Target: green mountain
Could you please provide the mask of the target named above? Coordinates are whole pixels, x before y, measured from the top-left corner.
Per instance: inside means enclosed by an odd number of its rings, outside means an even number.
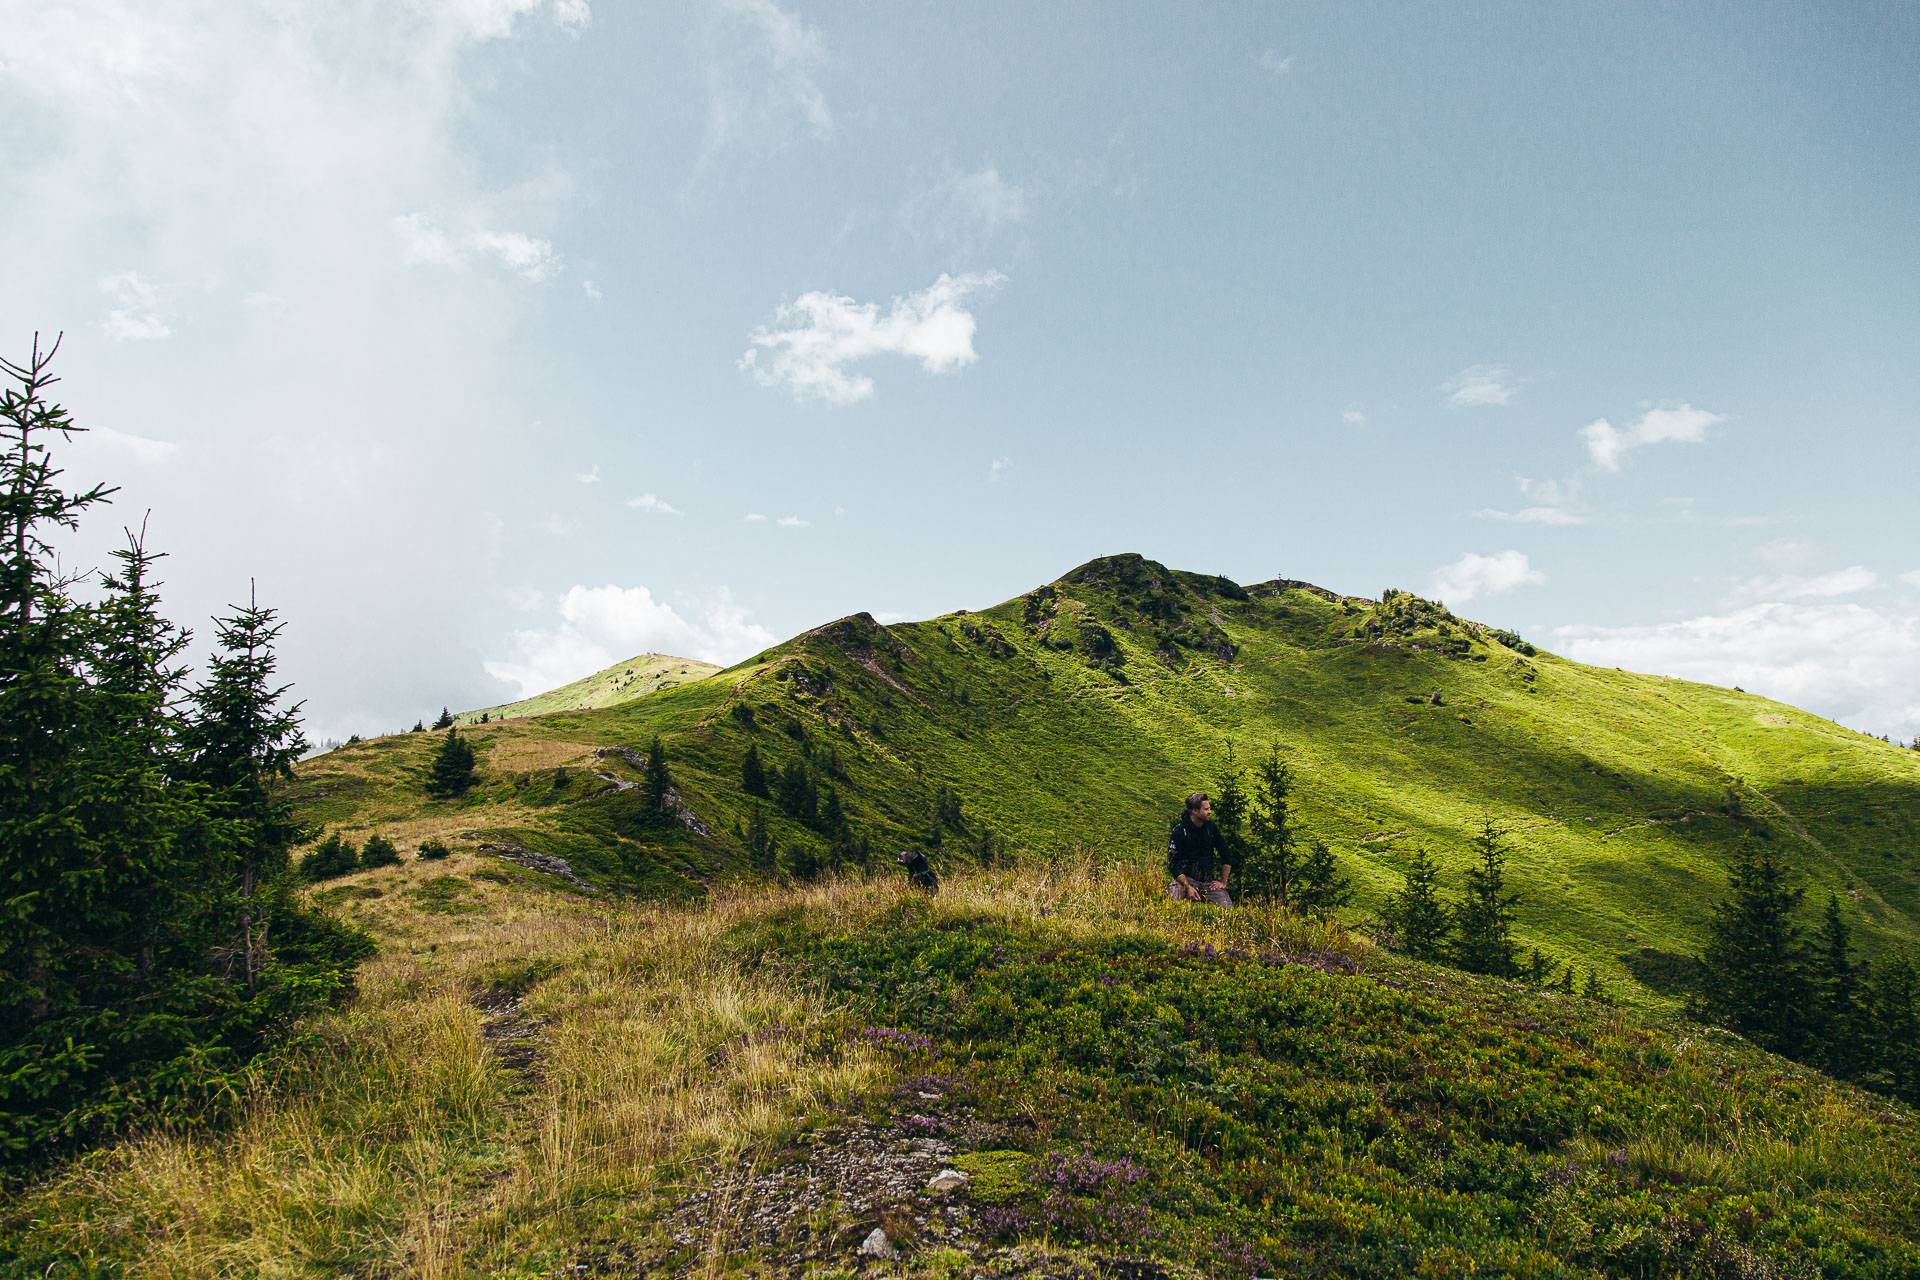
[[[1155,866],[1183,794],[1217,787],[1232,749],[1242,763],[1273,741],[1298,773],[1300,817],[1357,883],[1356,920],[1398,888],[1414,849],[1425,847],[1457,889],[1472,827],[1486,815],[1510,829],[1520,938],[1556,963],[1593,967],[1607,988],[1639,1003],[1670,1004],[1682,991],[1730,858],[1743,840],[1775,841],[1816,901],[1837,892],[1869,955],[1920,937],[1920,757],[1788,706],[1734,690],[1571,663],[1401,591],[1365,601],[1286,579],[1245,586],[1126,555],[1103,558],[992,609],[884,627],[863,613],[812,630],[722,672],[619,705],[512,720],[466,731],[480,758],[481,784],[461,800],[428,801],[420,787],[436,737],[406,734],[353,745],[301,767],[307,817],[358,834],[379,830],[404,844],[433,836],[548,868],[556,858],[586,883],[655,895],[696,897],[717,880],[755,874],[755,811],[789,869],[925,844],[940,867],[976,861],[982,842],[1039,863],[1082,849]],[[648,811],[638,787],[644,750],[659,734],[675,786],[671,819]],[[775,782],[766,801],[743,792],[743,758],[751,745]],[[852,835],[835,838],[824,815],[829,790]]]
[[[454,718],[462,725],[478,723],[484,715],[489,721],[540,715],[561,711],[609,707],[658,691],[699,680],[721,669],[714,664],[657,653],[644,653],[554,689],[526,699],[461,713]]]

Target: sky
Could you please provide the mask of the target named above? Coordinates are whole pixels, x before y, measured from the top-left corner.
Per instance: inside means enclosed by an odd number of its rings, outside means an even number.
[[[122,487],[62,554],[92,565],[145,516],[172,614],[193,627],[254,589],[286,619],[280,654],[316,740],[374,733],[539,691],[644,650],[729,662],[854,610],[892,621],[990,605],[1118,551],[1247,582],[1289,576],[1360,596],[1410,588],[1577,660],[1747,687],[1879,735],[1920,736],[1920,527],[1911,516],[1920,409],[1920,8],[1909,4],[1091,5],[561,0],[0,0],[1,353],[63,330],[58,396],[91,433],[57,455],[71,479]]]

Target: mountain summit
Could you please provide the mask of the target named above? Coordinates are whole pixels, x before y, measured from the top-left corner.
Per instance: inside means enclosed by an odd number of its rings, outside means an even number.
[[[473,727],[481,783],[459,801],[429,801],[419,786],[434,743],[425,735],[395,735],[334,752],[301,768],[308,817],[350,831],[519,851],[524,860],[555,859],[602,889],[694,896],[718,878],[814,871],[915,845],[949,865],[1011,856],[1044,860],[1083,846],[1155,863],[1182,795],[1217,788],[1231,755],[1243,765],[1274,743],[1298,776],[1297,815],[1354,880],[1363,911],[1399,889],[1418,849],[1457,887],[1472,828],[1488,817],[1510,830],[1520,939],[1556,963],[1592,966],[1609,986],[1655,1004],[1677,999],[1733,854],[1745,841],[1773,841],[1819,901],[1831,890],[1857,906],[1868,952],[1920,938],[1920,757],[1767,698],[1701,684],[1579,665],[1404,590],[1365,600],[1286,578],[1246,586],[1126,554],[1097,558],[996,607],[885,626],[863,612],[816,627],[728,669],[616,705]],[[638,783],[654,736],[664,745],[675,796],[670,822],[643,810]]]

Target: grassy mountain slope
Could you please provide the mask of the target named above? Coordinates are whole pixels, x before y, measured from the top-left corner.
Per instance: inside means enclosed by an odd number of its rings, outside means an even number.
[[[553,712],[608,707],[664,689],[699,680],[721,669],[712,663],[648,652],[527,699],[461,713],[455,717],[457,724],[475,724],[483,714],[491,720],[541,715]]]
[[[1496,635],[1404,593],[1368,602],[1281,580],[1248,588],[1122,555],[1097,561],[994,609],[884,627],[861,614],[810,631],[724,672],[623,705],[474,728],[484,783],[462,801],[426,801],[419,788],[435,739],[404,734],[333,752],[301,767],[307,816],[357,832],[380,829],[403,844],[426,836],[561,857],[592,882],[648,893],[695,896],[712,880],[746,872],[748,853],[736,830],[757,803],[741,792],[741,760],[750,742],[775,769],[801,761],[838,794],[855,828],[882,851],[927,840],[935,795],[944,785],[963,798],[967,829],[946,833],[942,864],[962,862],[984,826],[1032,857],[1087,847],[1155,864],[1181,794],[1217,783],[1231,741],[1244,760],[1271,738],[1299,771],[1304,825],[1332,845],[1370,907],[1397,887],[1414,846],[1425,845],[1457,885],[1469,828],[1485,812],[1512,828],[1522,939],[1557,960],[1595,967],[1610,990],[1652,1004],[1672,999],[1741,839],[1776,840],[1816,896],[1840,892],[1869,952],[1920,935],[1920,757],[1767,699],[1700,684],[1589,667],[1503,643]],[[660,823],[618,782],[639,777],[637,750],[662,734],[687,821]],[[771,826],[782,845],[824,847],[824,836],[774,811]]]
[[[690,910],[555,891],[533,874],[461,852],[448,859],[361,871],[316,894],[381,939],[356,999],[256,1066],[241,1114],[228,1132],[150,1133],[79,1160],[0,1206],[0,1275],[626,1277],[694,1274],[1176,1280],[1191,1276],[1886,1277],[1920,1275],[1920,1133],[1910,1112],[1700,1029],[1404,961],[1336,927],[1308,926],[1261,909],[1223,912],[1162,902],[1153,870],[1088,860],[953,875],[936,900],[887,882],[721,892]],[[878,1227],[905,1256],[864,1265],[855,1247]],[[970,1176],[945,1196],[926,1186],[946,1166]]]

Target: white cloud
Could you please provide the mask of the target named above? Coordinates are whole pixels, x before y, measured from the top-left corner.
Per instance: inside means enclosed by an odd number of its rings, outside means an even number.
[[[1457,560],[1436,570],[1430,580],[1429,595],[1455,608],[1483,596],[1503,593],[1520,587],[1545,583],[1546,575],[1532,567],[1527,556],[1518,550],[1506,550],[1489,555],[1467,552]]]
[[[1538,524],[1553,526],[1574,526],[1586,523],[1586,516],[1575,509],[1578,499],[1578,485],[1549,479],[1514,478],[1523,497],[1530,500],[1531,504],[1512,511],[1484,508],[1475,513],[1477,518],[1519,523]]]
[[[949,164],[938,178],[925,184],[905,203],[900,217],[909,229],[930,241],[971,250],[981,249],[991,237],[1026,220],[1028,213],[1028,192],[1001,174],[997,165],[989,162],[969,171]]]
[[[399,243],[401,260],[407,264],[463,268],[476,259],[490,259],[498,266],[534,283],[542,283],[559,271],[561,263],[551,242],[513,230],[474,229],[455,235],[444,230],[431,216],[418,212],[395,217],[389,222]]]
[[[819,32],[773,0],[719,0],[714,9],[720,20],[710,33],[707,54],[708,118],[705,136],[686,188],[690,192],[722,153],[739,144],[752,141],[768,152],[790,140],[797,123],[815,138],[825,138],[834,131],[834,116],[815,77],[827,54]]]
[[[1291,74],[1296,58],[1292,55],[1281,56],[1276,49],[1268,48],[1255,56],[1254,63],[1262,71],[1275,78],[1280,78]]]
[[[765,514],[757,512],[749,512],[743,518],[743,522],[748,523],[763,523],[767,522],[768,518]]]
[[[884,315],[876,305],[818,291],[807,293],[776,311],[776,327],[756,329],[750,336],[752,344],[737,365],[764,386],[785,386],[797,400],[815,399],[844,406],[870,398],[875,391],[872,378],[847,367],[886,353],[917,360],[928,373],[944,373],[975,363],[975,316],[963,305],[971,293],[990,291],[1004,281],[999,272],[941,276],[928,288],[893,300]]]
[[[82,526],[65,549],[77,565],[102,563],[123,523],[152,508],[154,546],[178,554],[167,562],[167,613],[186,621],[220,611],[252,576],[264,601],[287,609],[281,668],[306,703],[315,737],[411,722],[425,700],[477,706],[496,691],[477,665],[446,662],[469,643],[475,609],[507,609],[493,587],[539,569],[541,510],[517,518],[536,538],[495,535],[489,509],[553,466],[549,444],[523,429],[544,392],[522,375],[536,304],[493,263],[538,273],[547,258],[519,240],[465,247],[468,231],[517,232],[534,242],[564,221],[576,200],[545,142],[487,128],[501,85],[517,96],[523,55],[499,43],[581,30],[589,12],[578,0],[450,0],[342,4],[327,0],[218,5],[207,0],[66,0],[6,5],[0,38],[0,112],[12,126],[0,215],[0,242],[15,248],[0,297],[0,334],[65,323],[71,334],[59,368],[83,426],[105,423],[142,439],[180,443],[169,462],[140,466],[136,445],[94,442],[121,455],[98,479],[125,484],[116,507]],[[418,211],[411,247],[427,256],[471,254],[471,269],[400,268],[395,216]],[[113,339],[154,341],[164,333],[165,360],[132,358]],[[202,660],[209,637],[204,627],[190,659]]]
[[[580,530],[580,523],[577,519],[552,512],[545,521],[542,527],[550,534],[557,537],[572,537]]]
[[[1471,366],[1441,385],[1439,389],[1447,394],[1449,406],[1455,408],[1481,408],[1505,406],[1517,395],[1519,385],[1510,369],[1503,365],[1487,364]]]
[[[109,297],[109,309],[101,324],[102,331],[115,341],[151,341],[164,339],[173,335],[169,309],[163,305],[160,290],[137,271],[125,271],[102,277],[97,283],[98,290]]]
[[[594,462],[588,472],[576,473],[575,480],[579,483],[587,485],[596,484],[601,481],[601,470],[598,464]]]
[[[1920,588],[1920,570],[1914,570],[1903,573],[1899,575],[1899,579],[1902,583],[1913,587]]]
[[[994,459],[990,464],[987,478],[990,483],[999,483],[1013,467],[1013,461],[1009,456],[1003,455]]]
[[[657,514],[675,516],[683,513],[677,508],[649,492],[630,498],[626,504],[629,508],[651,512]]]
[[[509,638],[510,657],[483,662],[487,673],[514,686],[518,697],[528,697],[564,684],[642,652],[659,652],[724,664],[733,663],[773,644],[776,639],[721,587],[679,608],[655,598],[645,586],[625,587],[612,584],[594,587],[574,585],[559,597],[557,623],[547,629],[514,631]]]
[[[1358,406],[1352,406],[1343,411],[1341,417],[1343,425],[1352,428],[1362,428],[1368,425],[1368,417]]]
[[[1911,602],[1895,607],[1846,601],[1802,603],[1769,600],[1724,613],[1640,626],[1562,626],[1553,632],[1558,650],[1579,661],[1675,676],[1744,689],[1799,706],[1863,731],[1910,736],[1920,733],[1920,612]]]
[[[597,301],[603,299],[604,295],[602,290],[593,279],[582,279],[582,288],[586,298]]]
[[[95,425],[76,437],[73,446],[76,455],[94,460],[89,455],[111,453],[144,464],[154,464],[167,461],[177,453],[180,447],[177,442],[156,439]]]
[[[833,509],[833,515],[837,518],[842,518],[846,516],[847,512],[845,507],[836,505]]]
[[[1580,432],[1592,461],[1608,471],[1618,471],[1625,455],[1632,450],[1649,445],[1669,442],[1702,443],[1709,428],[1725,421],[1725,416],[1681,404],[1646,408],[1639,418],[1623,427],[1616,427],[1605,419],[1599,419],[1582,428]]]
[[[792,514],[780,516],[777,522],[781,527],[794,528],[805,528],[810,527],[812,522],[808,519]]]
[[[1838,570],[1814,575],[1788,574],[1775,577],[1750,579],[1736,587],[1736,595],[1750,599],[1786,600],[1803,599],[1832,599],[1869,590],[1879,585],[1879,576],[1872,570],[1860,564]]]
[[[1576,526],[1586,523],[1586,516],[1563,508],[1535,506],[1509,511],[1486,508],[1475,512],[1477,518],[1517,523],[1538,524],[1553,526]]]

